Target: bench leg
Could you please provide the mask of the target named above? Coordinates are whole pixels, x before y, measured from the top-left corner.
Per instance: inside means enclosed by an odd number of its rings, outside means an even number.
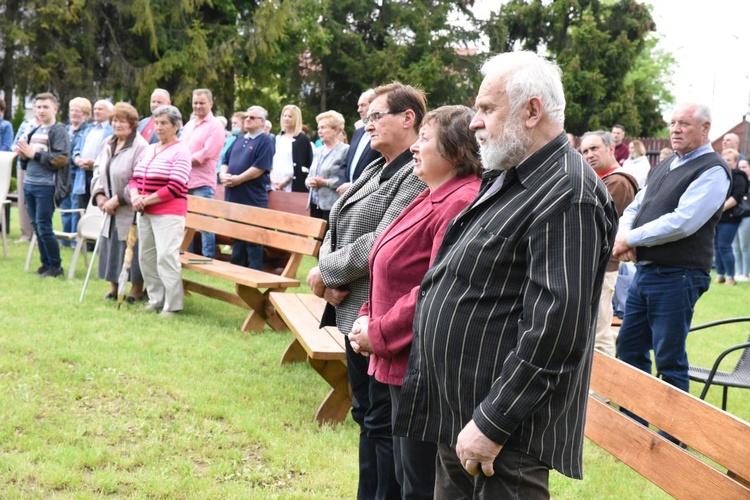
[[[266,299],[264,295],[256,289],[248,287],[237,283],[236,288],[237,295],[249,306],[250,311],[243,324],[242,331],[262,331],[266,322],[264,311]]]
[[[280,364],[284,364],[294,362],[299,362],[307,360],[307,354],[304,348],[296,338],[289,344],[281,358]]]
[[[311,365],[329,384],[332,388],[323,401],[317,411],[315,418],[320,424],[327,423],[339,423],[344,421],[351,407],[351,398],[348,381],[346,363],[338,360],[331,361],[308,359]]]

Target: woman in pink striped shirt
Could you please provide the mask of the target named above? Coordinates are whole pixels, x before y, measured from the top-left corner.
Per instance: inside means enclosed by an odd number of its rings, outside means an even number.
[[[155,132],[159,141],[149,146],[136,165],[129,186],[133,208],[140,213],[138,220],[139,250],[139,262],[149,297],[149,302],[146,306],[146,310],[161,311],[160,316],[169,316],[182,310],[184,298],[179,257],[179,250],[184,234],[187,205],[187,186],[191,162],[191,154],[187,146],[178,139],[177,134],[182,124],[181,112],[174,106],[166,105],[158,108],[153,112]]]

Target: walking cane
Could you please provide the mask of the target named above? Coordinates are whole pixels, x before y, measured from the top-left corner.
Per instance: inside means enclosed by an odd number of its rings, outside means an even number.
[[[107,220],[110,215],[103,213],[102,221],[98,237],[95,243],[94,249],[92,253],[87,272],[85,280],[79,300],[79,302],[82,302],[84,297],[96,256],[97,255],[100,243]],[[81,244],[86,244],[84,240]]]

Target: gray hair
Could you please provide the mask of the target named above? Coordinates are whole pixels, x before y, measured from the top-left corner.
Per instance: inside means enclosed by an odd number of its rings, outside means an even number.
[[[95,106],[99,104],[104,104],[104,105],[109,111],[113,111],[114,105],[111,101],[105,99],[101,99],[101,100],[96,101],[94,105]]]
[[[194,97],[198,95],[205,95],[207,96],[209,101],[213,102],[212,92],[208,89],[195,89],[192,94],[193,98]]]
[[[170,123],[174,126],[181,127],[183,122],[182,121],[182,116],[178,108],[174,106],[170,105],[164,105],[157,108],[152,114],[154,118],[164,115],[169,119]]]
[[[498,54],[487,60],[480,69],[484,77],[492,76],[500,79],[504,78],[511,111],[514,115],[531,97],[538,97],[543,104],[545,113],[553,123],[563,126],[566,102],[562,82],[562,72],[559,66],[555,63],[545,59],[536,53],[528,51],[518,51]]]
[[[372,88],[366,90],[360,95],[360,99],[364,97],[369,101],[371,101],[374,94],[375,94],[375,90]]]
[[[256,111],[259,117],[264,119],[265,121],[267,118],[268,114],[266,110],[262,107],[260,106],[254,105],[249,107],[247,111],[254,110]]]
[[[595,131],[588,131],[581,137],[581,141],[587,137],[596,135],[600,137],[605,147],[609,148],[613,144],[613,140],[611,132],[606,131],[602,130]]]
[[[704,104],[698,103],[681,103],[675,107],[675,109],[682,108],[691,107],[695,108],[693,112],[692,117],[702,123],[710,123],[712,120],[710,107]]]
[[[171,103],[171,97],[170,93],[166,89],[160,88],[156,88],[152,91],[152,95],[158,93],[163,94]]]

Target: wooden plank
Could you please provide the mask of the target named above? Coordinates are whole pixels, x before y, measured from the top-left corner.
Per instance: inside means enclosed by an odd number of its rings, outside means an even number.
[[[295,294],[272,292],[269,299],[279,314],[296,337],[311,359],[322,360],[338,360],[345,359],[345,353],[339,344],[326,329],[319,329],[319,316],[313,315],[304,302],[300,298],[311,294]]]
[[[198,293],[205,296],[223,301],[244,308],[249,309],[249,306],[240,297],[233,293],[213,287],[196,282],[191,280],[183,279],[183,287],[185,291]]]
[[[591,389],[643,418],[746,480],[750,478],[750,461],[745,453],[738,453],[738,450],[750,450],[750,424],[664,382],[616,359],[595,351],[591,381]]]
[[[336,361],[331,361],[308,359],[311,365],[329,384],[332,388],[316,412],[316,420],[320,423],[335,423],[342,422],[346,417],[351,406],[351,393],[350,395],[346,366]]]
[[[677,498],[749,498],[750,490],[704,462],[606,404],[589,396],[585,430],[585,435],[594,442],[669,494]],[[736,453],[744,448],[737,448],[734,452],[746,459],[746,453]],[[724,439],[717,428],[717,440]],[[637,392],[638,386],[630,386],[630,391]]]
[[[254,288],[276,288],[297,287],[301,285],[298,280],[235,265],[224,261],[214,260],[208,264],[193,264],[189,263],[189,259],[204,259],[199,255],[185,252],[179,256],[183,269],[187,269],[202,274],[208,275],[235,283]]]
[[[282,230],[270,230],[266,228],[228,220],[215,218],[202,214],[188,213],[186,217],[186,226],[194,230],[211,232],[215,234],[227,236],[237,240],[241,240],[295,253],[302,253],[306,255],[315,255],[320,247],[321,241]]]
[[[270,191],[268,194],[268,209],[291,213],[310,217],[309,207],[307,207],[308,203],[309,193],[280,191]]]
[[[188,213],[203,214],[264,228],[290,232],[313,238],[321,239],[325,233],[326,223],[320,219],[280,211],[211,199],[188,195]]]

